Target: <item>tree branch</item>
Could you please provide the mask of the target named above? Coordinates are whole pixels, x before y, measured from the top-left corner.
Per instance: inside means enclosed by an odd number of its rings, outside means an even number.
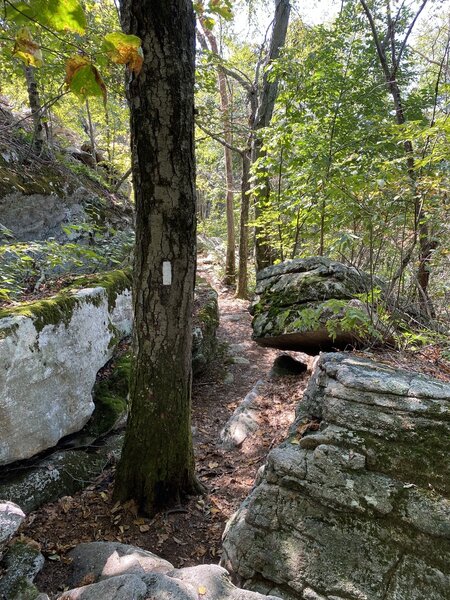
[[[196,125],[207,135],[219,143],[223,146],[237,153],[242,156],[244,151],[239,148],[235,146],[230,144],[218,135],[211,131],[206,127],[200,123],[201,122],[196,121]]]
[[[367,18],[368,19],[374,41],[381,64],[386,77],[387,81],[390,81],[391,75],[387,61],[385,51],[379,37],[377,32],[376,27],[373,16],[365,0],[359,0],[362,6]]]
[[[403,53],[405,49],[407,42],[417,20],[428,1],[429,0],[423,0],[423,1],[412,21],[407,31],[399,50],[397,58],[393,63],[394,71],[393,70],[394,76],[398,69],[401,59]]]

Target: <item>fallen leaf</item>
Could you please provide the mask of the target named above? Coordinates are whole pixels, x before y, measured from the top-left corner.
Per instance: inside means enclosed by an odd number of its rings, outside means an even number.
[[[207,588],[204,586],[199,586],[197,591],[199,595],[205,595],[207,592]]]

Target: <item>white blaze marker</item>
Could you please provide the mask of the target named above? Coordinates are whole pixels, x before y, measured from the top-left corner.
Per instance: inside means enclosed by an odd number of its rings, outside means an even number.
[[[172,267],[171,262],[167,261],[163,261],[163,285],[171,285],[172,281]]]

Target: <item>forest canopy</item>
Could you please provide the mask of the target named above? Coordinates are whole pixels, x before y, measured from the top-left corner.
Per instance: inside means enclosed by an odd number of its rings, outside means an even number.
[[[291,1],[288,32],[272,55],[277,1],[195,2],[197,25],[196,118],[197,204],[200,231],[228,240],[226,279],[230,285],[249,263],[250,284],[244,279],[240,291],[245,295],[252,280],[254,241],[263,250],[267,264],[316,254],[334,257],[385,278],[393,292],[417,303],[429,314],[444,316],[448,303],[449,236],[448,223],[448,56],[449,52],[448,3],[437,0],[400,2],[346,0],[337,8],[324,1],[302,14],[302,3]],[[99,151],[109,170],[92,174],[111,187],[130,169],[127,105],[123,87],[123,64],[138,73],[143,58],[139,39],[120,33],[119,7],[111,0],[34,2],[5,0],[3,7],[0,68],[3,100],[23,118],[29,104],[36,126],[23,130],[37,152],[55,152],[55,136],[67,130],[89,141],[91,152]],[[261,108],[261,99],[269,88],[275,101],[269,119],[255,127]],[[240,250],[239,268],[234,264],[239,242],[247,233],[249,241]],[[57,144],[70,146],[73,142],[69,134]],[[242,205],[247,199],[249,215],[242,214]]]

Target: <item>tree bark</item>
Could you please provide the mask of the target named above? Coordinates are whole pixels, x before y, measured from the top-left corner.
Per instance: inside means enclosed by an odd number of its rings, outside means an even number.
[[[249,234],[248,227],[250,198],[249,194],[250,186],[250,150],[248,149],[241,154],[242,160],[241,198],[240,229],[239,258],[238,279],[236,294],[238,298],[246,299],[248,296],[248,264],[249,242]]]
[[[271,120],[278,91],[278,81],[269,80],[267,68],[263,77],[263,83],[258,103],[258,107],[252,127],[253,133],[252,164],[262,156],[262,139],[258,134],[259,130],[268,126]],[[266,66],[278,58],[281,49],[284,45],[286,38],[290,12],[289,0],[275,0],[275,16],[269,50],[266,60]],[[263,227],[255,227],[255,258],[257,271],[273,263],[273,254]],[[264,203],[268,202],[270,193],[269,174],[265,174],[266,180],[266,186],[255,196],[255,219],[260,216]]]
[[[191,372],[192,315],[196,249],[194,135],[194,75],[195,33],[192,0],[122,0],[122,24],[125,32],[142,38],[144,61],[140,75],[131,75],[128,88],[131,118],[132,165],[136,205],[136,237],[134,270],[134,317],[133,364],[130,391],[131,408],[122,457],[118,467],[114,493],[117,500],[134,499],[143,513],[151,515],[161,508],[180,501],[186,495],[200,490],[195,478],[191,428]]]
[[[35,76],[35,68],[31,66],[25,66],[24,68],[28,95],[31,111],[33,123],[33,150],[39,155],[43,152],[45,145],[46,138],[42,118],[42,110],[38,88]]]
[[[220,107],[224,129],[223,138],[227,145],[224,145],[226,195],[227,246],[224,283],[227,285],[234,285],[236,277],[236,266],[235,249],[236,241],[235,236],[234,213],[234,196],[233,192],[234,182],[232,162],[232,152],[230,147],[233,143],[232,134],[232,128],[230,114],[230,106],[229,95],[227,87],[226,75],[222,67],[218,64],[217,69],[217,76],[220,101]],[[211,51],[218,56],[220,55],[216,38],[204,23],[204,18],[200,18],[200,22],[202,27],[204,36],[208,41]]]

